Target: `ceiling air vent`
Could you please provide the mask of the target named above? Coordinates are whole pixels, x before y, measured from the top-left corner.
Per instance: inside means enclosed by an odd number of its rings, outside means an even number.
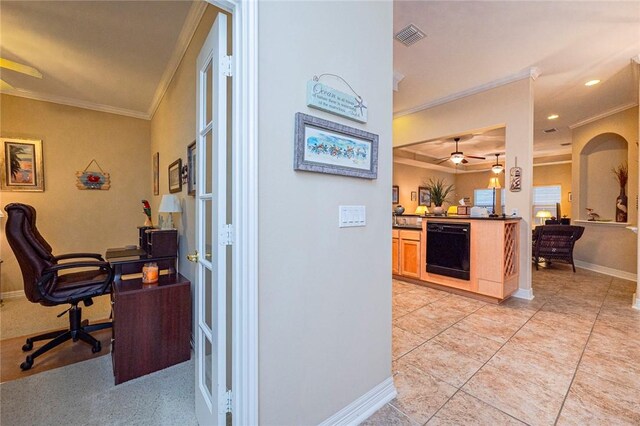
[[[395,39],[399,41],[406,46],[409,46],[426,37],[425,33],[412,24],[410,24],[395,34]]]
[[[558,131],[558,129],[556,128],[550,128],[548,129],[544,129],[543,132],[547,134],[552,133],[554,133]]]

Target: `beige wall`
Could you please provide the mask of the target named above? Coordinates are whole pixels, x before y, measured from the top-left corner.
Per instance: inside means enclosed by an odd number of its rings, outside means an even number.
[[[471,205],[475,205],[474,192],[475,189],[487,189],[490,178],[497,176],[492,171],[485,171],[485,172],[457,174],[456,176],[456,201],[464,197],[469,197],[471,200]],[[496,189],[496,214],[502,214],[501,203],[501,189]],[[499,180],[502,188],[504,188],[505,182],[504,175],[503,173],[498,175]]]
[[[391,2],[281,2],[261,2],[259,10],[259,159],[259,383],[260,425],[286,425],[319,424],[391,376],[391,277],[390,189],[392,185],[392,42],[393,6]],[[293,170],[294,114],[302,112],[380,135],[378,179],[370,180]],[[306,84],[313,76],[325,72],[335,73],[346,79],[368,104],[369,123],[362,124],[306,107]],[[338,205],[364,205],[366,209],[366,227],[338,228]],[[324,82],[346,92],[350,90],[337,80],[328,78]]]
[[[637,106],[577,128],[573,130],[573,159],[572,180],[574,188],[582,188],[581,179],[586,160],[582,154],[584,148],[592,139],[607,133],[618,135],[626,140],[628,145],[627,160],[629,168],[629,181],[627,186],[628,204],[628,220],[634,223],[638,214],[636,203],[638,192],[638,147],[637,143],[639,131],[638,121],[639,112]],[[593,223],[580,223],[586,227],[583,238],[576,244],[575,255],[576,260],[633,274],[637,272],[637,236],[622,226]],[[596,179],[590,172],[591,184],[600,182],[599,188],[604,187],[609,190],[608,194],[597,194],[596,199],[604,203],[608,197],[612,205],[619,192],[618,187],[611,174],[609,166],[604,170],[596,170]],[[584,195],[579,191],[573,191],[572,218],[586,218],[581,209],[585,207],[600,208],[585,205]],[[611,208],[603,205],[604,216],[613,216]],[[588,162],[593,171],[594,162]]]
[[[520,274],[519,285],[521,290],[515,295],[525,297],[531,297],[531,268],[529,248],[531,244],[530,220],[523,212],[531,211],[533,163],[533,79],[527,78],[474,95],[466,97],[441,105],[393,119],[393,146],[398,147],[429,140],[463,134],[467,132],[500,127],[506,127],[506,169],[508,170],[517,163],[523,169],[522,180],[522,190],[518,192],[507,192],[506,205],[508,213],[516,208],[523,219],[520,229]]]
[[[140,199],[149,198],[151,193],[149,135],[149,121],[67,106],[6,95],[1,95],[2,112],[0,126],[4,137],[42,139],[45,176],[45,192],[0,192],[2,207],[11,202],[29,203],[37,209],[39,230],[52,246],[56,254],[84,251],[104,253],[107,248],[137,243],[137,227],[145,223]],[[111,189],[105,191],[77,190],[75,173],[84,169],[92,159],[96,160],[105,172],[110,173]],[[2,232],[0,257],[5,261],[2,266],[2,292],[21,290],[23,286],[18,264]]]
[[[437,179],[444,179],[447,185],[456,183],[452,173],[441,172],[394,162],[393,167],[393,185],[399,186],[399,204],[405,207],[405,214],[413,214],[418,205],[418,199],[411,201],[411,191],[418,193],[418,188],[428,182],[430,178]],[[457,199],[452,195],[449,199],[455,204]],[[447,208],[449,204],[445,204],[444,207]],[[433,203],[429,211],[434,207]]]
[[[187,158],[187,146],[196,139],[196,59],[219,10],[209,4],[171,82],[151,121],[151,153],[159,152],[159,196],[151,196],[151,204],[155,222],[158,215],[157,211],[163,194],[169,194],[168,183],[168,165],[180,158],[185,165]],[[181,202],[183,213],[174,215],[179,235],[179,269],[181,274],[193,281],[195,273],[194,264],[187,261],[185,255],[195,250],[195,197],[188,195],[187,185],[183,185],[181,192],[175,194]],[[151,165],[151,157],[146,161]]]

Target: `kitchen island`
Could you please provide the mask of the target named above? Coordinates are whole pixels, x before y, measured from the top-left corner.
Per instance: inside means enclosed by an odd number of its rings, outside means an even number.
[[[519,274],[519,228],[520,218],[512,217],[484,218],[472,218],[468,216],[428,216],[422,218],[421,228],[415,225],[393,226],[393,273],[395,278],[406,278],[439,288],[450,289],[487,300],[499,302],[507,298],[517,290]]]

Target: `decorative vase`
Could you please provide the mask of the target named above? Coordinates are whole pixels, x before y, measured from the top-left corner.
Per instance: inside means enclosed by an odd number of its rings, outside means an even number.
[[[625,193],[624,187],[620,187],[620,195],[616,199],[616,222],[627,222],[627,211],[628,199]]]
[[[434,214],[437,215],[442,215],[444,214],[444,210],[442,206],[435,206],[434,209]]]

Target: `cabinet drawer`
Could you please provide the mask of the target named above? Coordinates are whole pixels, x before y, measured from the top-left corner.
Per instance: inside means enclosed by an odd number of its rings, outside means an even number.
[[[399,230],[395,229],[392,229],[392,238],[399,238]]]
[[[421,237],[421,231],[400,230],[399,233],[399,237],[402,239],[416,241],[420,241]]]

